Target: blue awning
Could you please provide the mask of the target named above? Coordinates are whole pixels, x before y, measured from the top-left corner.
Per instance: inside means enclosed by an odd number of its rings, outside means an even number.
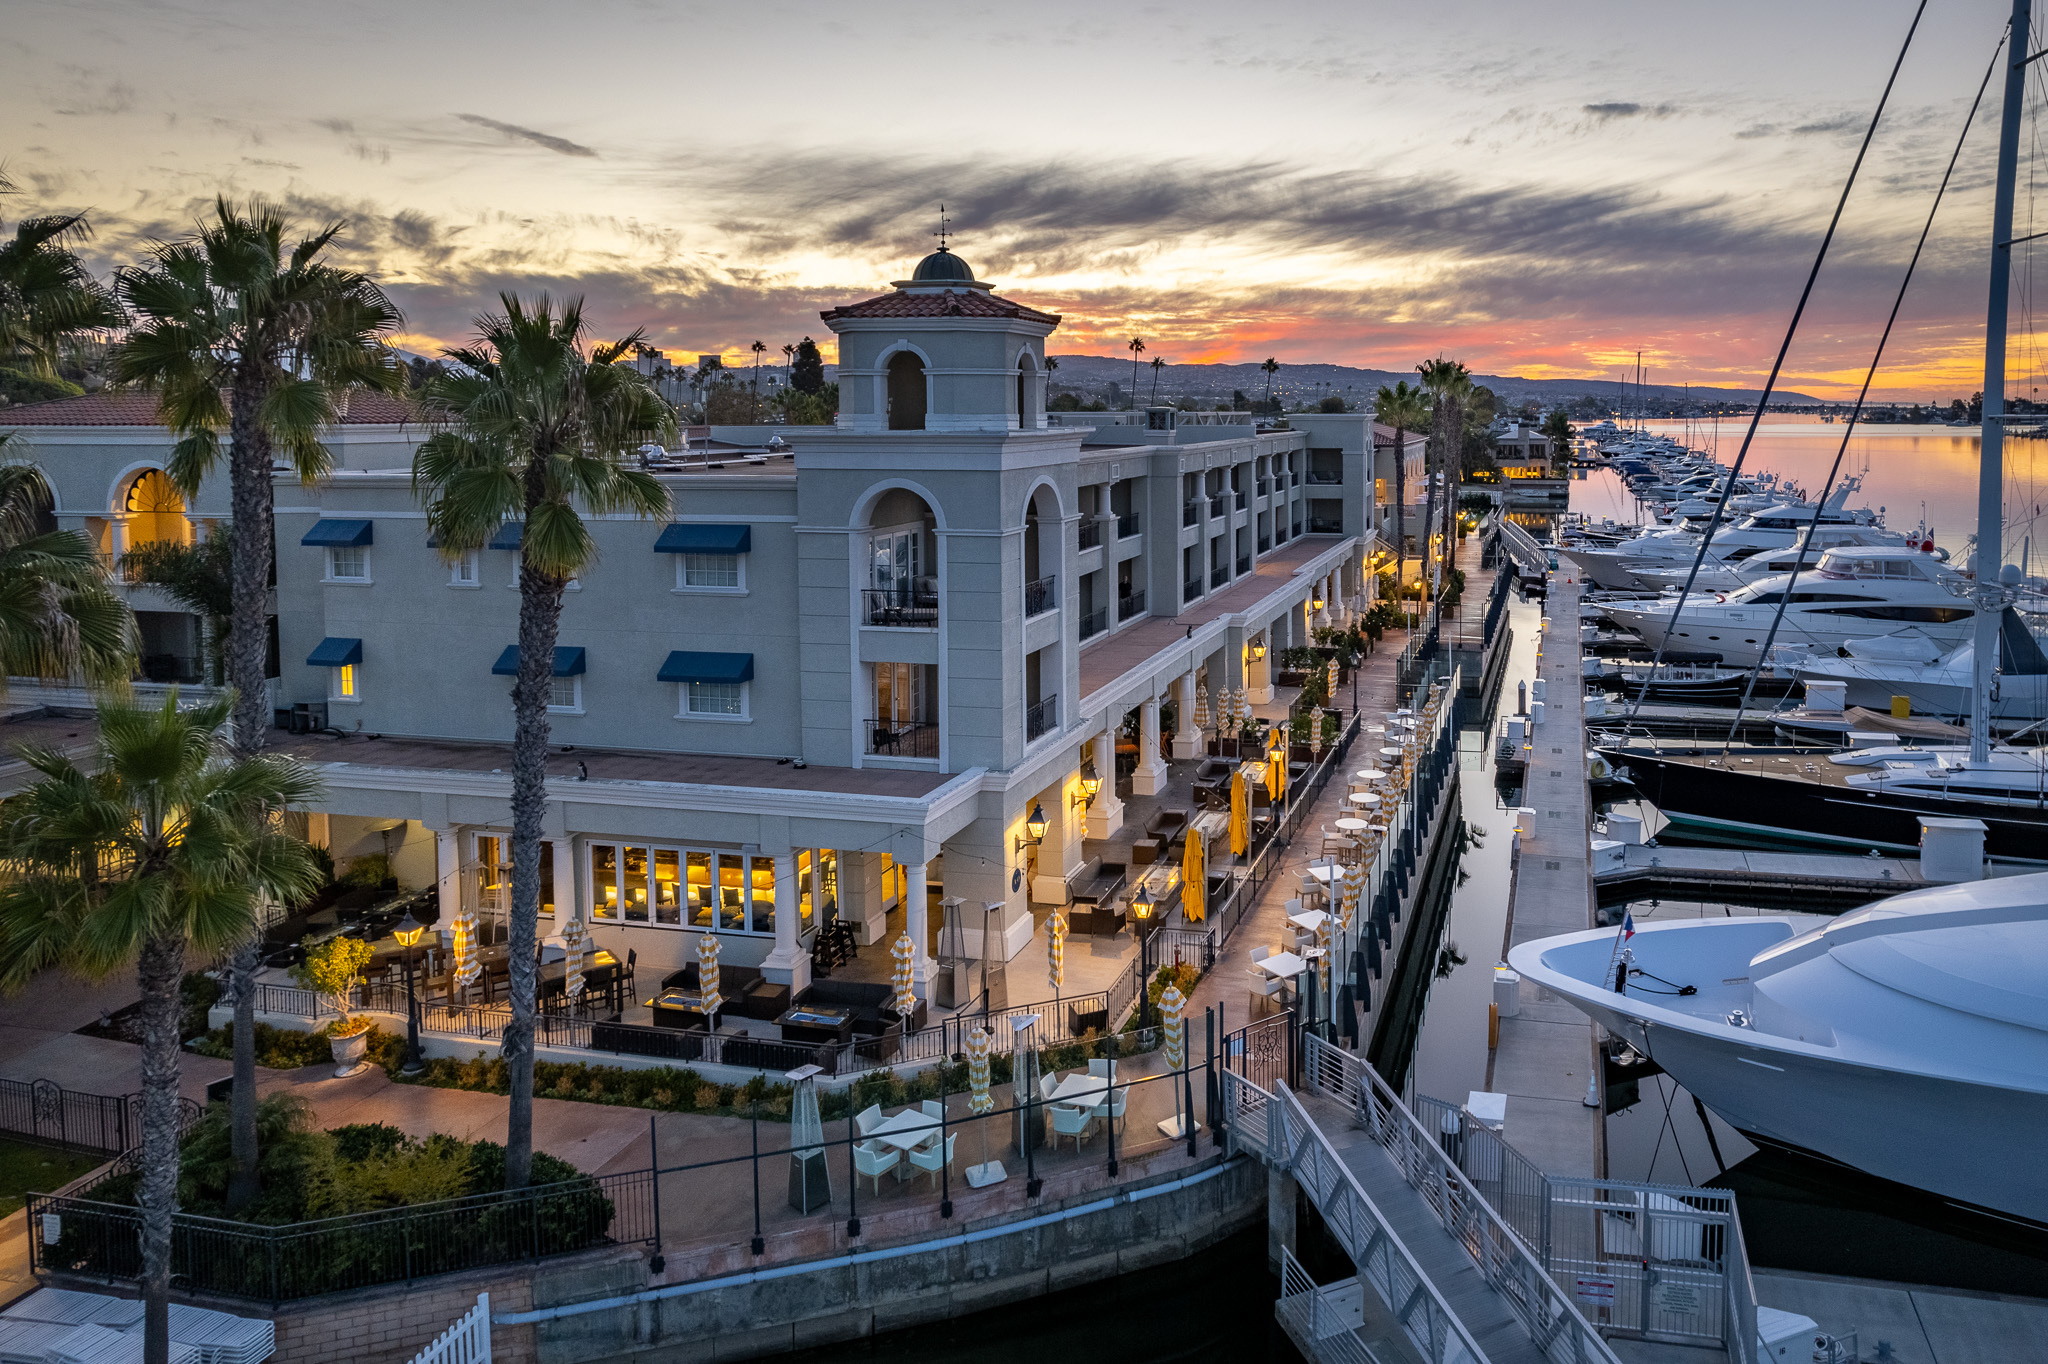
[[[371,545],[373,536],[373,523],[366,519],[322,519],[317,521],[301,540],[302,546],[359,547]]]
[[[653,549],[658,553],[741,554],[750,552],[751,528],[746,524],[673,523],[664,527]]]
[[[586,649],[579,646],[557,646],[554,651],[553,676],[560,677],[580,675],[585,672]],[[506,646],[491,670],[494,675],[513,676],[518,672],[520,652],[518,645]]]
[[[658,672],[658,680],[665,682],[714,682],[729,683],[751,681],[754,675],[753,655],[749,653],[675,651],[669,654]]]
[[[497,550],[517,550],[521,548],[523,536],[523,522],[506,522],[499,529],[488,542],[488,547]]]
[[[358,638],[326,637],[309,655],[306,661],[308,666],[323,667],[335,667],[360,664],[362,656],[362,641]]]

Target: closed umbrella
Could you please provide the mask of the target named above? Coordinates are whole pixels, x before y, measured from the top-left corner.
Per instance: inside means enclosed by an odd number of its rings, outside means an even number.
[[[1235,857],[1244,858],[1249,851],[1248,826],[1248,813],[1249,793],[1244,767],[1240,766],[1232,774],[1229,824],[1228,828],[1231,851]]]
[[[565,993],[570,1000],[580,998],[586,988],[585,971],[589,937],[585,926],[580,918],[570,918],[564,925],[561,933],[565,954]]]
[[[1199,730],[1209,728],[1210,718],[1209,694],[1206,679],[1198,677],[1195,695],[1193,719],[1195,728]]]
[[[899,935],[892,947],[893,967],[891,1007],[907,1020],[915,1014],[916,1000],[914,990],[913,963],[915,950],[911,935],[906,931]]]
[[[1367,871],[1362,862],[1345,867],[1342,876],[1342,893],[1341,897],[1342,927],[1346,932],[1351,931],[1356,918],[1358,906],[1367,880]]]
[[[1175,985],[1168,984],[1161,995],[1159,1006],[1164,1045],[1164,1058],[1169,1074],[1179,1071],[1185,1062],[1186,1050],[1183,1017],[1186,1000]],[[1176,1139],[1186,1134],[1185,1121],[1182,1116],[1181,1104],[1182,1086],[1170,1081],[1175,1103],[1174,1131],[1170,1134]]]
[[[707,932],[700,935],[697,946],[699,971],[700,1005],[709,1027],[715,1027],[715,1015],[722,1007],[723,1001],[720,986],[719,970],[720,942],[715,934]]]
[[[1191,828],[1187,834],[1184,847],[1182,896],[1183,916],[1189,922],[1203,922],[1206,917],[1206,884],[1205,851],[1200,833]]]
[[[465,907],[456,915],[452,925],[452,938],[451,949],[454,962],[454,978],[457,989],[463,989],[476,981],[481,974],[481,965],[476,949],[477,923],[474,911]]]
[[[1326,661],[1326,695],[1333,698],[1336,696],[1338,684],[1338,667],[1336,659],[1332,658]]]
[[[1062,912],[1056,909],[1049,918],[1046,925],[1047,933],[1049,982],[1057,997],[1064,983],[1064,944],[1067,932],[1067,922]]]
[[[1287,731],[1284,726],[1274,729],[1274,737],[1269,746],[1266,780],[1269,799],[1277,808],[1286,791],[1288,751]]]
[[[1330,986],[1333,949],[1331,917],[1326,914],[1317,924],[1315,935],[1316,944],[1321,953],[1316,964],[1320,986],[1327,1000]]]

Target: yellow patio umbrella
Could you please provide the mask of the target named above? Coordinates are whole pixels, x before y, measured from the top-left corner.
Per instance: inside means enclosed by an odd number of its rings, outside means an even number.
[[[1322,951],[1316,962],[1320,986],[1327,1000],[1331,982],[1332,948],[1332,918],[1326,914],[1317,926],[1315,934],[1316,946]]]
[[[708,1026],[715,1026],[715,1016],[723,1004],[719,974],[720,941],[715,934],[707,932],[700,936],[697,944],[701,1008]]]
[[[991,1062],[992,1038],[984,1027],[978,1025],[967,1035],[966,1052],[969,1070],[969,1113],[977,1117],[984,1117],[995,1108],[991,1092]],[[991,1172],[988,1159],[986,1124],[980,1122],[983,1157],[983,1163],[968,1170],[969,1183],[976,1187],[1001,1177],[1000,1169]]]
[[[1184,918],[1189,922],[1200,922],[1206,919],[1206,896],[1205,851],[1201,833],[1191,828],[1186,836],[1183,861],[1182,905]]]
[[[1056,909],[1046,922],[1048,953],[1049,984],[1057,996],[1064,984],[1064,944],[1067,933],[1067,922],[1062,912]]]
[[[565,993],[569,999],[579,998],[586,988],[585,973],[589,937],[585,926],[580,918],[569,918],[563,926],[561,935],[565,953]]]
[[[476,981],[481,974],[481,964],[476,951],[477,927],[476,916],[472,909],[464,908],[455,917],[451,927],[451,947],[454,963],[454,977],[457,988],[465,988]]]
[[[1288,743],[1286,727],[1277,725],[1269,744],[1266,781],[1269,800],[1277,807],[1285,793],[1287,782]]]
[[[1195,693],[1193,716],[1194,727],[1199,730],[1208,728],[1210,721],[1209,691],[1205,677],[1198,677]]]
[[[1159,1010],[1163,1031],[1164,1057],[1168,1070],[1177,1071],[1182,1067],[1185,1057],[1185,1041],[1182,1022],[1186,999],[1174,984],[1167,984],[1159,1001]]]
[[[1231,850],[1234,856],[1241,858],[1247,855],[1249,849],[1248,786],[1244,767],[1240,765],[1232,774],[1231,784],[1230,813],[1228,829]]]
[[[1326,661],[1326,668],[1327,696],[1334,699],[1337,693],[1339,668],[1335,659],[1332,658]]]
[[[1349,933],[1356,920],[1357,911],[1367,879],[1367,870],[1362,860],[1343,869],[1342,877],[1342,892],[1340,901],[1342,913],[1342,928]]]
[[[914,989],[913,964],[915,949],[911,935],[906,931],[899,935],[892,947],[893,967],[891,1007],[906,1019],[915,1013],[916,1001]]]

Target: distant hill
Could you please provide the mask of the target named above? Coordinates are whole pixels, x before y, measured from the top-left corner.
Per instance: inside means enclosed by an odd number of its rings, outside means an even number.
[[[1285,364],[1273,377],[1273,391],[1290,404],[1336,392],[1354,403],[1370,398],[1380,386],[1418,378],[1414,371],[1388,371],[1331,364]],[[1159,371],[1159,400],[1227,401],[1236,389],[1256,399],[1266,392],[1266,376],[1257,363],[1168,365]],[[1531,397],[1547,404],[1587,396],[1619,397],[1624,385],[1612,379],[1527,379],[1516,376],[1474,375],[1475,381],[1491,389],[1504,403],[1517,404]],[[1130,357],[1061,354],[1052,378],[1057,386],[1098,389],[1113,381],[1127,391],[1133,375]],[[1752,389],[1671,386],[1650,383],[1645,390],[1659,399],[1754,402],[1761,390]],[[1141,361],[1138,394],[1141,401],[1151,400],[1153,373],[1148,363]],[[1780,390],[1773,394],[1773,402],[1810,403],[1821,401],[1808,395]],[[1638,390],[1631,384],[1626,388],[1632,399]]]

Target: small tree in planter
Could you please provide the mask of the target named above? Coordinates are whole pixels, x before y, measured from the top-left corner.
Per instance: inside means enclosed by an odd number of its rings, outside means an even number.
[[[1324,711],[1321,716],[1322,748],[1330,748],[1336,744],[1341,728],[1341,722],[1338,713],[1334,711]]]
[[[331,1053],[337,1065],[336,1077],[347,1077],[363,1070],[371,1021],[366,1015],[350,1016],[349,1008],[354,988],[361,982],[363,970],[373,955],[370,945],[359,939],[340,935],[307,950],[303,962],[292,969],[292,976],[302,986],[313,990],[334,1007],[340,1019],[329,1028]]]

